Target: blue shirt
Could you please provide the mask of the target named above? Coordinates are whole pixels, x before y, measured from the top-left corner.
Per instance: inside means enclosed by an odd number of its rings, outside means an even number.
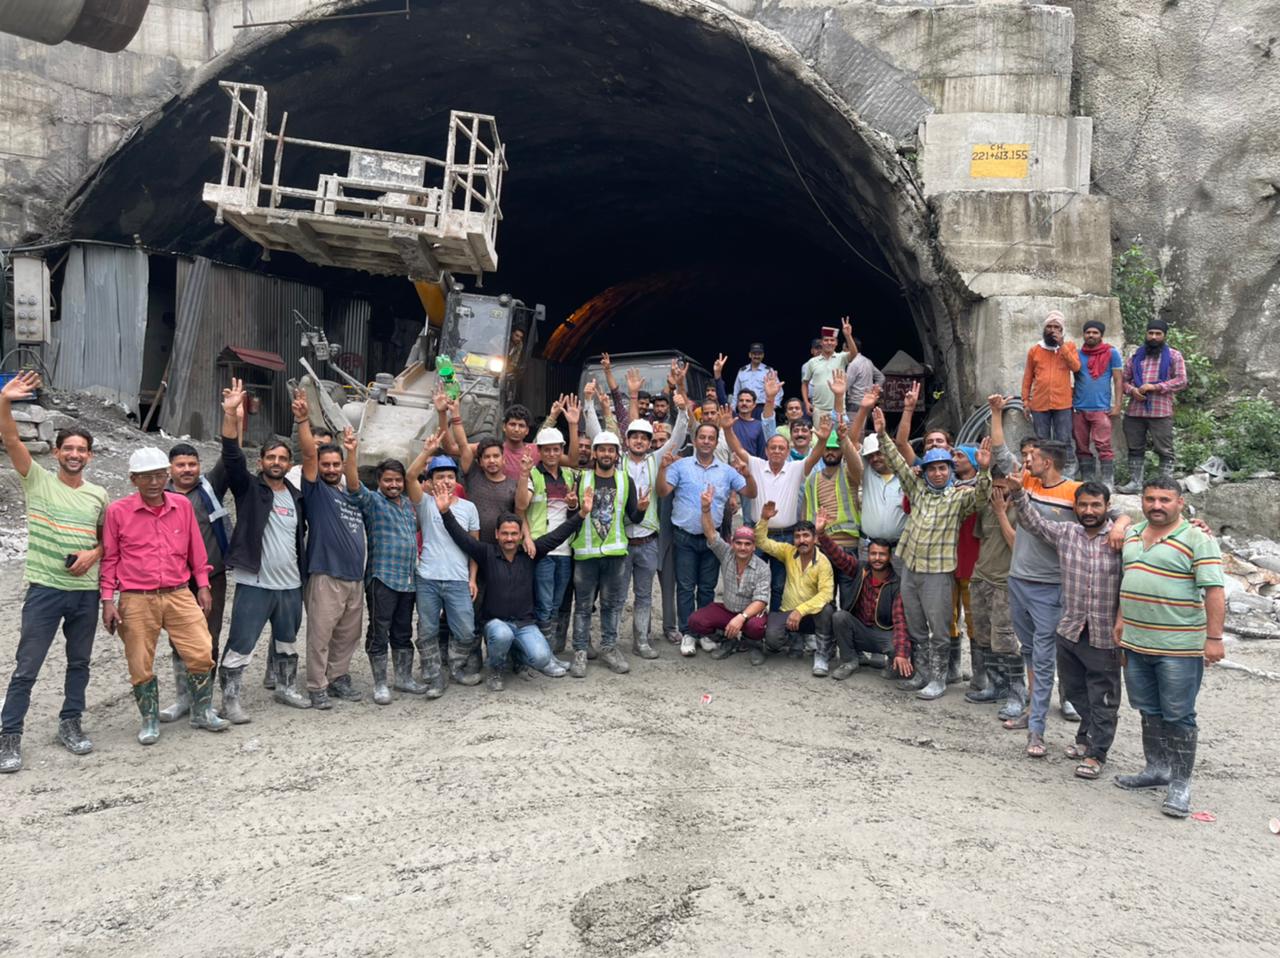
[[[307,569],[310,574],[323,574],[346,581],[361,581],[365,577],[366,535],[363,518],[355,497],[338,487],[322,481],[313,482],[303,478],[302,492],[308,529],[306,548]]]
[[[369,556],[366,580],[379,579],[390,589],[400,592],[414,592],[414,570],[417,557],[417,538],[418,524],[417,513],[407,496],[403,494],[393,502],[380,492],[374,492],[360,484],[352,493],[364,517],[368,540]]]
[[[702,535],[701,514],[701,496],[708,485],[713,485],[715,489],[712,511],[713,524],[718,527],[722,520],[725,506],[730,492],[742,489],[745,484],[744,478],[734,469],[714,458],[708,467],[700,464],[695,456],[679,459],[667,469],[666,479],[674,487],[671,524],[693,535]]]
[[[753,370],[749,364],[742,366],[738,371],[734,383],[734,398],[742,389],[749,389],[753,391],[758,405],[765,401],[764,381],[768,373],[774,371],[771,367],[766,364],[762,363],[757,369]],[[780,390],[774,401],[775,408],[780,406],[783,398]]]
[[[468,557],[454,542],[445,527],[433,496],[424,493],[423,499],[416,506],[422,537],[422,546],[417,571],[419,579],[435,581],[469,581]],[[463,530],[469,533],[480,530],[479,515],[475,506],[471,501],[459,499],[451,505],[449,511]]]
[[[1107,372],[1097,379],[1090,378],[1088,364],[1088,355],[1080,352],[1081,368],[1074,376],[1073,409],[1081,411],[1109,411],[1112,407],[1113,389],[1112,380],[1113,370],[1123,369],[1123,360],[1119,350],[1113,347]]]

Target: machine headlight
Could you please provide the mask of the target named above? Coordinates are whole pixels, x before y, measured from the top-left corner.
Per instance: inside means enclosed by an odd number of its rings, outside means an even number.
[[[487,370],[495,374],[501,374],[505,367],[505,359],[498,357],[491,357],[487,363]]]

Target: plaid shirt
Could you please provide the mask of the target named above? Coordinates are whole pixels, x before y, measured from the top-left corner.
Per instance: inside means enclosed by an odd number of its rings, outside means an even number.
[[[1162,382],[1158,380],[1161,353],[1157,352],[1147,354],[1141,366],[1143,384],[1156,384],[1158,390],[1145,396],[1139,393],[1133,377],[1133,358],[1124,364],[1123,390],[1130,398],[1126,412],[1127,416],[1142,418],[1165,418],[1173,415],[1173,394],[1186,388],[1188,382],[1183,355],[1176,349],[1170,348],[1169,379]]]
[[[720,583],[723,604],[731,613],[741,613],[754,601],[764,602],[764,612],[768,613],[771,593],[771,574],[768,564],[758,556],[753,555],[742,575],[738,576],[735,556],[730,545],[718,536],[708,540],[708,545],[721,564]]]
[[[991,478],[988,470],[982,470],[973,486],[959,486],[953,485],[939,492],[930,489],[924,478],[907,465],[889,436],[882,431],[879,435],[880,449],[888,465],[897,476],[911,504],[911,511],[896,552],[908,569],[918,574],[953,573],[957,565],[957,545],[961,523],[967,516],[976,512],[990,498]]]
[[[1107,535],[1115,522],[1108,518],[1097,535],[1091,536],[1079,522],[1055,522],[1047,519],[1033,508],[1019,509],[1019,528],[1027,530],[1056,547],[1059,555],[1062,580],[1062,616],[1057,630],[1067,641],[1078,642],[1083,628],[1088,625],[1088,643],[1091,647],[1107,650],[1115,648],[1114,633],[1123,568],[1123,556],[1108,544]],[[1012,497],[1020,507],[1026,494],[1020,489]]]
[[[403,493],[397,501],[390,500],[380,492],[372,492],[361,483],[353,493],[364,518],[368,544],[368,560],[365,577],[367,582],[375,577],[396,592],[411,592],[415,591],[414,572],[418,554],[418,527],[416,511]]]
[[[876,582],[870,572],[870,566],[862,567],[858,560],[825,534],[818,537],[819,546],[837,571],[850,578],[857,576],[861,567],[865,571],[854,607],[850,610],[863,624],[878,629],[877,620],[878,606],[881,590],[887,582]],[[900,591],[892,606],[892,625],[894,657],[911,658],[912,644],[906,624]],[[891,566],[889,575],[896,575]]]

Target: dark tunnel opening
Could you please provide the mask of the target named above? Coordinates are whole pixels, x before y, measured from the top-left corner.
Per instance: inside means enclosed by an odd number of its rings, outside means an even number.
[[[603,299],[595,324],[566,361],[604,350],[678,347],[708,366],[721,349],[736,370],[752,340],[762,340],[792,394],[816,330],[848,313],[868,355],[881,366],[899,349],[927,362],[935,359],[928,318],[896,277],[911,254],[897,246],[890,224],[898,203],[867,142],[829,101],[758,49],[752,58],[729,21],[701,6],[614,0],[444,0],[413,20],[312,23],[264,37],[219,66],[217,77],[261,84],[270,92],[272,130],[287,109],[290,135],[439,157],[450,108],[493,113],[508,151],[497,273],[484,277],[484,290],[547,305],[547,333],[590,300]],[[64,232],[72,236],[140,242],[152,248],[197,255],[363,294],[374,301],[374,335],[394,318],[421,318],[421,307],[409,282],[316,266],[284,252],[269,256],[230,227],[219,227],[200,199],[201,183],[218,179],[218,160],[208,138],[225,130],[227,100],[211,79],[188,96],[173,100],[108,161],[72,204]],[[641,292],[623,298],[599,295],[619,288]]]

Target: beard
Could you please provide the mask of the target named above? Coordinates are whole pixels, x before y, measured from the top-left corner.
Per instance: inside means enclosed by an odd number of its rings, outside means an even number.
[[[1151,351],[1158,351],[1162,349],[1164,345],[1163,341],[1159,340],[1154,340],[1149,338],[1145,340],[1145,347]]]
[[[1056,341],[1053,334],[1046,330],[1043,334],[1043,339],[1046,345],[1052,347],[1057,345]]]

